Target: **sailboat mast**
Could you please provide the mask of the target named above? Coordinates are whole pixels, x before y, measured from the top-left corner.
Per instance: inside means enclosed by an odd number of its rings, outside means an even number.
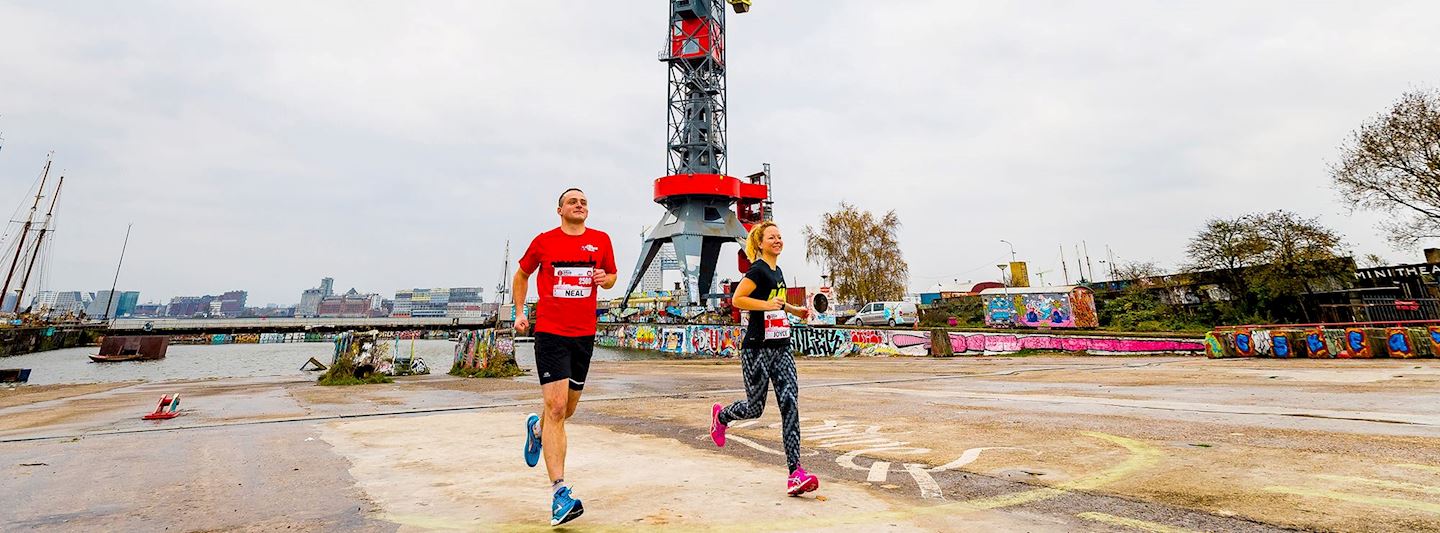
[[[20,233],[16,251],[5,280],[0,289],[0,311],[4,311],[3,306],[4,297],[9,294],[10,286],[16,270],[19,265],[26,237],[33,224],[33,218],[39,203],[53,158],[47,158],[47,162],[42,172],[41,182],[31,209]],[[17,313],[20,305],[18,296],[13,309]]]
[[[505,305],[505,300],[510,293],[510,291],[507,287],[506,283],[509,277],[508,271],[510,250],[510,241],[506,240],[506,245],[501,279],[497,287],[497,293],[499,297],[498,304]]]
[[[118,283],[118,279],[126,250],[128,247],[128,239],[133,223],[127,225],[127,230],[122,249],[119,261],[117,264],[117,269],[114,280],[112,282],[112,288],[108,297],[106,309],[104,316],[108,321],[112,304],[116,301],[115,290]]]
[[[52,202],[48,208],[44,222],[34,245],[34,249],[20,286],[17,296],[16,310],[20,309],[20,304],[26,291],[32,273],[36,262],[40,255],[46,234],[52,231],[50,227],[53,219],[53,214],[65,177],[63,173],[58,182],[52,198]]]

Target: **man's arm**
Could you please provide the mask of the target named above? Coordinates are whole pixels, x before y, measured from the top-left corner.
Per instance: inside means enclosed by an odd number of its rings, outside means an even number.
[[[614,257],[613,246],[610,242],[607,234],[606,251],[606,255],[596,272],[598,281],[601,288],[607,290],[612,288],[616,283],[618,279],[618,268]]]
[[[517,269],[513,279],[512,287],[514,318],[514,328],[517,333],[525,333],[529,327],[528,316],[526,312],[525,305],[527,295],[529,274],[523,269]]]

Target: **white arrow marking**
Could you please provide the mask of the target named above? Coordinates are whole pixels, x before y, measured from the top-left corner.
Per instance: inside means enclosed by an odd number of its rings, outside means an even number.
[[[886,482],[888,477],[888,471],[890,466],[890,462],[881,461],[877,461],[872,464],[867,479],[868,482]]]
[[[906,463],[904,466],[905,470],[912,476],[921,492],[922,499],[945,499],[939,485],[930,475],[924,464]]]

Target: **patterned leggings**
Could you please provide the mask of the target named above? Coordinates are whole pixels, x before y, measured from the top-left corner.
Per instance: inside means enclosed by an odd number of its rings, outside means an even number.
[[[781,348],[746,348],[742,350],[741,362],[747,398],[736,402],[721,411],[718,421],[728,425],[731,421],[759,418],[764,410],[768,383],[774,381],[775,396],[781,412],[783,441],[789,470],[793,473],[799,466],[800,432],[798,410],[798,388],[796,367],[789,346]]]

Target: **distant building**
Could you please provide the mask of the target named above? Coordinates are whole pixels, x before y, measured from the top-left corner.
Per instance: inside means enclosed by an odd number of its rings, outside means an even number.
[[[183,318],[194,318],[205,317],[210,311],[214,296],[182,296],[172,298],[166,307],[164,315],[168,317]]]
[[[157,303],[137,304],[132,316],[136,318],[157,318],[163,316],[166,305]]]
[[[317,316],[331,318],[364,318],[382,316],[382,297],[378,294],[360,294],[353,288],[344,295],[324,297],[319,303]]]
[[[680,270],[677,256],[672,244],[667,243],[662,246],[661,250],[649,266],[643,275],[639,288],[642,292],[652,293],[664,290],[671,285],[666,283],[666,277],[679,279],[680,275]]]
[[[393,308],[389,316],[398,317],[432,318],[455,317],[479,317],[483,311],[483,289],[478,287],[458,287],[460,288],[402,289],[396,291]]]
[[[300,317],[314,317],[319,315],[319,304],[326,297],[321,289],[308,289],[303,292],[299,303],[295,309],[295,316]]]
[[[51,316],[58,316],[68,314],[79,314],[85,311],[85,298],[80,291],[41,291],[32,302],[35,312],[45,313]]]
[[[217,310],[210,315],[213,317],[239,317],[244,311],[248,294],[247,291],[239,290],[226,292],[215,299],[219,302]]]
[[[94,298],[85,309],[85,315],[94,318],[105,318],[128,317],[132,315],[137,304],[139,293],[135,291],[118,291],[113,293],[109,290],[104,290],[96,293]]]
[[[320,282],[320,286],[317,288],[308,289],[302,292],[300,303],[295,307],[294,316],[299,317],[314,317],[319,316],[319,306],[322,300],[333,295],[333,287],[334,279],[330,277],[323,277]]]

